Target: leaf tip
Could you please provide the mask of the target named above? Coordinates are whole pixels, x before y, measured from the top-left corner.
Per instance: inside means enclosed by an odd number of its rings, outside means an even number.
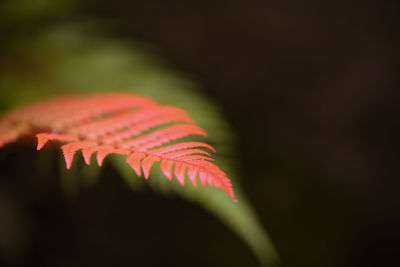
[[[90,148],[86,148],[88,149],[82,149],[81,151],[84,158],[85,163],[88,165],[90,165],[91,157],[95,150]]]
[[[36,136],[38,141],[37,145],[37,149],[38,151],[41,150],[48,141],[49,139],[48,134],[46,134],[40,133],[42,134],[37,134]]]
[[[156,156],[147,156],[142,162],[142,167],[145,179],[148,179],[149,177],[151,168],[155,162],[160,161],[160,158]]]
[[[110,155],[110,151],[104,150],[100,150],[99,152],[98,150],[96,157],[98,165],[98,166],[102,166],[103,163],[105,158],[109,153]]]
[[[141,161],[145,156],[145,154],[139,152],[135,152],[128,156],[128,157],[126,160],[126,161],[128,164],[135,172],[140,178],[141,174]]]

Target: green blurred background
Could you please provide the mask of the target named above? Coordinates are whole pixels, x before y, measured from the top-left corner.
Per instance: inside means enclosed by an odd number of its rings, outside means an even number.
[[[399,4],[394,1],[235,1],[168,1],[88,0],[82,1],[8,0],[0,5],[1,34],[0,105],[5,109],[56,93],[130,89],[152,96],[164,104],[176,104],[193,111],[194,117],[217,134],[209,136],[223,158],[236,168],[240,181],[237,185],[246,195],[259,217],[259,222],[266,229],[281,259],[281,266],[399,266],[400,221],[399,176],[399,92]],[[73,173],[65,172],[57,151],[51,149],[38,153],[24,142],[6,147],[0,153],[0,266],[259,266],[257,259],[238,233],[199,206],[173,195],[167,196],[152,192],[150,183],[126,183],[112,164],[106,164],[98,174],[100,178],[93,186],[97,167],[87,173],[78,167]],[[77,188],[70,184],[70,197],[59,184],[72,179],[85,180],[85,186]],[[232,129],[217,115],[218,111],[223,113]],[[250,240],[266,234],[257,231]],[[207,95],[215,105],[205,98],[201,94]]]

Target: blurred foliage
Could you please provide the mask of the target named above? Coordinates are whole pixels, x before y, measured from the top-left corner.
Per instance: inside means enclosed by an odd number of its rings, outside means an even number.
[[[38,22],[33,36],[32,31],[33,24],[26,28],[20,27],[20,32],[2,44],[2,60],[0,64],[0,109],[7,109],[61,93],[84,93],[113,90],[134,92],[149,96],[164,104],[175,105],[186,109],[209,134],[207,141],[218,150],[216,162],[228,175],[232,179],[235,193],[239,202],[235,203],[221,190],[209,187],[194,187],[188,183],[183,188],[175,179],[171,182],[164,178],[158,168],[154,167],[148,182],[152,189],[165,195],[176,194],[189,201],[197,203],[218,217],[244,240],[253,251],[263,265],[274,265],[277,260],[277,255],[268,236],[261,226],[244,193],[240,191],[240,184],[235,174],[235,151],[232,131],[222,118],[217,107],[202,95],[194,84],[183,77],[188,76],[170,69],[157,57],[155,49],[136,42],[119,40],[105,35],[97,30],[109,27],[97,22],[47,23]],[[29,21],[37,21],[44,16],[48,17],[66,15],[73,4],[67,1],[36,0],[32,1],[7,1],[2,4],[1,13],[9,14],[2,17],[2,30],[6,32],[10,30],[5,25],[23,25]],[[114,165],[133,190],[141,190],[144,180],[137,177],[126,163],[124,157],[110,156],[108,161]],[[81,168],[82,162],[74,162],[74,170],[64,173],[64,186],[68,194],[73,194],[75,190],[72,176],[79,171],[86,173],[86,184],[93,184],[99,172],[93,166]],[[38,161],[43,166],[48,161],[44,158]],[[20,6],[16,2],[25,4]]]
[[[8,22],[7,25],[23,24],[29,21],[36,21],[51,18],[56,18],[62,16],[68,15],[74,12],[77,6],[77,2],[74,0],[3,0],[0,4],[0,8],[1,20],[4,22]]]

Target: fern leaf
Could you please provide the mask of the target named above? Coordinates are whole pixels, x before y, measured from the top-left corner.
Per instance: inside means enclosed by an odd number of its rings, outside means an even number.
[[[220,167],[229,170],[229,176],[235,185],[235,195],[241,202],[234,202],[221,190],[205,187],[181,186],[179,182],[169,181],[174,176],[174,162],[169,160],[161,160],[161,168],[152,170],[151,177],[147,182],[151,190],[164,195],[173,194],[200,206],[218,218],[235,232],[251,249],[263,265],[273,266],[279,259],[272,241],[260,222],[255,211],[246,196],[245,192],[241,191],[234,158],[224,156],[235,154],[235,144],[231,128],[225,122],[215,105],[201,94],[197,86],[182,75],[161,63],[158,58],[148,54],[140,45],[119,40],[103,34],[84,23],[77,22],[72,24],[58,24],[37,32],[16,47],[17,56],[5,57],[1,63],[6,73],[0,71],[0,85],[5,89],[0,91],[2,108],[13,107],[53,95],[55,88],[64,94],[90,93],[109,88],[123,89],[130,93],[138,93],[148,95],[161,102],[182,107],[191,114],[202,127],[211,132],[208,141],[214,145],[220,154],[216,159]],[[132,170],[122,157],[111,157],[110,162],[133,190],[140,190],[144,182],[132,175]],[[30,125],[20,125],[20,130],[16,124],[4,123],[0,114],[0,146],[16,141],[21,132],[32,133],[32,129],[24,130]],[[166,153],[188,149],[204,149],[212,154],[213,148],[206,143],[192,142],[175,143],[152,149],[154,153],[159,152]],[[130,134],[128,129],[136,126],[129,126],[101,137],[104,145],[122,141],[132,135],[137,135],[134,128]],[[200,184],[198,169],[187,169],[187,176],[193,184]],[[86,162],[90,162],[92,154],[97,150],[92,146],[81,150]],[[28,62],[37,67],[33,76],[20,62]],[[97,170],[92,163],[89,174]],[[159,115],[140,121],[149,122]],[[50,134],[63,134],[54,129]],[[25,78],[22,84],[20,76]],[[146,112],[144,106],[141,111]],[[59,125],[62,129],[62,120]],[[139,163],[140,173],[142,169]],[[170,179],[164,179],[169,175]]]
[[[212,163],[213,159],[211,153],[203,149],[215,150],[209,145],[201,142],[181,142],[173,145],[163,146],[168,143],[191,135],[207,136],[206,132],[196,124],[185,111],[176,107],[160,105],[148,98],[132,94],[121,94],[94,94],[86,96],[63,96],[40,102],[12,111],[4,116],[0,122],[0,147],[16,140],[21,136],[35,134],[38,141],[37,149],[41,150],[48,141],[59,141],[67,143],[61,147],[65,159],[67,170],[71,167],[76,152],[81,150],[86,163],[90,165],[90,160],[93,153],[97,152],[97,162],[100,167],[105,159],[109,154],[127,155],[127,162],[139,176],[143,173],[145,179],[149,178],[151,169],[154,164],[161,161],[160,168],[165,175],[170,181],[174,175],[179,183],[185,185],[186,173],[191,183],[196,186],[198,177],[202,186],[208,185],[223,189],[235,201],[231,183],[224,172]]]

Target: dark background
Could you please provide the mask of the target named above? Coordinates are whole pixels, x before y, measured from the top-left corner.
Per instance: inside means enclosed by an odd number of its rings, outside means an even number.
[[[316,1],[169,1],[87,0],[83,13],[90,16],[106,18],[117,23],[117,35],[144,41],[157,46],[173,67],[190,74],[218,104],[238,134],[242,183],[278,250],[285,266],[400,266],[400,234],[399,161],[400,137],[399,74],[399,4],[395,1]],[[33,235],[20,265],[57,266],[258,266],[254,257],[246,246],[217,220],[197,207],[178,199],[165,198],[151,193],[134,194],[120,181],[110,178],[114,171],[106,168],[98,185],[83,192],[74,201],[62,199],[57,183],[42,182],[47,186],[37,185],[38,176],[24,180],[22,172],[34,172],[33,160],[36,156],[18,144],[9,149],[18,158],[25,158],[26,162],[2,161],[0,166],[7,178],[4,183],[24,198],[15,202],[24,210],[29,210],[27,221],[33,222]],[[27,166],[23,171],[17,166]]]

